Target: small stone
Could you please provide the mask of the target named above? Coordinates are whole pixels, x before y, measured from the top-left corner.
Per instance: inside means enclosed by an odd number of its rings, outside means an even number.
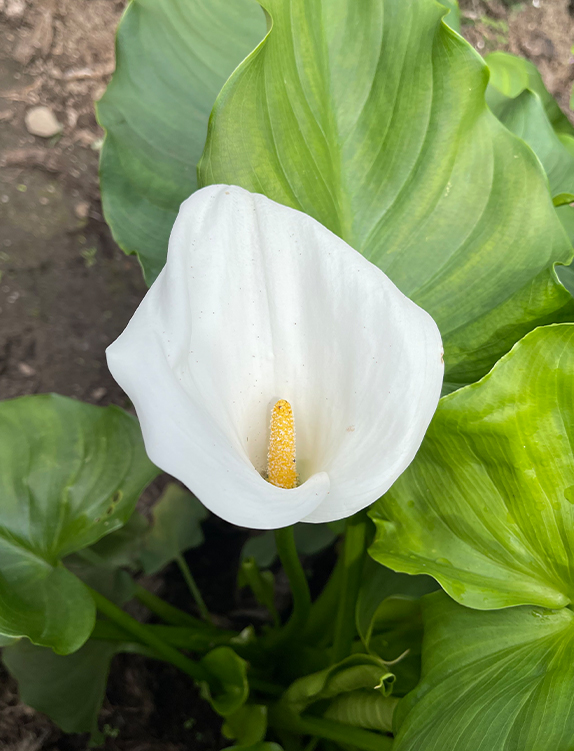
[[[22,18],[26,9],[26,4],[25,0],[6,0],[4,10],[4,12],[8,18],[13,20],[17,20]]]
[[[37,371],[33,367],[28,364],[24,362],[19,362],[17,366],[20,373],[25,377],[31,377],[35,375]]]
[[[81,202],[76,204],[74,208],[74,212],[77,218],[84,219],[88,217],[90,208],[90,204],[87,202]]]
[[[58,121],[53,113],[48,107],[42,106],[38,106],[30,109],[26,112],[25,119],[26,128],[30,134],[45,138],[49,138],[54,136],[61,132],[62,126]]]
[[[107,389],[103,387],[99,387],[95,389],[94,389],[90,396],[93,401],[98,402],[107,394]]]

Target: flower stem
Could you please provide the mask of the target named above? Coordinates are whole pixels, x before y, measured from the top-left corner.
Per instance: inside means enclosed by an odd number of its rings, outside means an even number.
[[[291,526],[275,530],[275,537],[278,554],[290,584],[293,598],[293,610],[290,618],[283,630],[283,637],[280,641],[285,641],[303,628],[307,621],[311,606],[311,598],[307,579],[301,564],[295,545],[293,527]]]
[[[343,561],[343,568],[340,593],[335,624],[332,658],[332,663],[338,663],[350,654],[354,637],[356,633],[355,618],[356,605],[366,551],[367,521],[366,513],[362,511],[347,519],[344,545],[342,553]]]
[[[269,707],[268,717],[270,726],[276,728],[303,735],[316,736],[323,739],[332,740],[339,744],[344,744],[361,751],[390,751],[393,742],[391,738],[375,732],[314,716],[301,716],[287,710],[279,704]]]
[[[153,613],[161,618],[166,623],[176,626],[186,626],[205,629],[206,625],[204,622],[170,604],[140,585],[136,585],[135,597]]]
[[[204,600],[192,574],[182,554],[180,554],[176,557],[176,561],[184,578],[189,590],[192,595],[201,615],[201,618],[208,623],[212,623],[212,619]]]
[[[88,587],[98,610],[128,633],[134,636],[136,640],[150,647],[164,660],[176,666],[196,681],[206,681],[213,686],[214,677],[200,664],[190,659],[168,644],[154,633],[150,632],[146,625],[141,623],[130,616],[124,611],[98,592]]]

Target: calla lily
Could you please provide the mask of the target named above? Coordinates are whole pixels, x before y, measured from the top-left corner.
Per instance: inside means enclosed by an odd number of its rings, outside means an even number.
[[[371,504],[389,488],[414,458],[439,400],[443,371],[441,337],[432,318],[400,292],[380,270],[311,217],[235,186],[205,187],[183,203],[171,234],[167,263],[122,334],[107,350],[109,369],[136,406],[148,455],[158,466],[185,483],[212,512],[235,524],[260,529],[280,528],[298,521],[323,522],[344,518]],[[294,424],[285,431],[276,427],[275,450],[296,456],[297,487],[281,487],[267,480],[271,412],[285,405]]]

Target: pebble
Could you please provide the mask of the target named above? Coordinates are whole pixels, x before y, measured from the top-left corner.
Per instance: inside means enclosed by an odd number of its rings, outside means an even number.
[[[74,208],[74,212],[77,218],[84,219],[88,217],[90,208],[90,204],[87,202],[81,202],[76,204]]]
[[[25,377],[30,377],[36,374],[36,370],[28,364],[24,362],[19,362],[17,366],[20,373]]]
[[[37,106],[29,109],[25,115],[25,124],[27,129],[30,134],[46,138],[52,137],[61,132],[62,126],[58,121],[53,113],[48,107],[42,106]]]

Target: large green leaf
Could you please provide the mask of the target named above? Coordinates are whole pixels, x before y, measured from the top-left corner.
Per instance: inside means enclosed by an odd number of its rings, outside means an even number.
[[[541,166],[530,149],[499,123],[483,99],[489,72],[472,47],[440,20],[447,10],[432,0],[370,0],[358,3],[353,0],[261,0],[274,23],[269,34],[224,86],[213,110],[205,150],[199,166],[200,183],[234,183],[310,214],[380,266],[402,291],[431,313],[439,325],[445,342],[447,378],[452,387],[480,378],[518,339],[538,324],[573,319],[573,299],[556,278],[553,263],[570,261],[572,249],[556,217]]]
[[[574,208],[568,206],[574,198],[574,130],[550,94],[544,87],[537,69],[529,62],[505,53],[494,53],[487,58],[492,76],[487,91],[487,100],[492,110],[506,127],[529,144],[540,160],[546,172],[555,205],[559,206],[557,213],[569,238],[574,242]],[[566,284],[563,269],[558,269],[559,278]]]
[[[567,148],[552,126],[539,95],[527,88],[514,99],[507,98],[501,101],[494,111],[497,116],[506,126],[510,130],[528,143],[541,161],[549,180],[552,197],[556,196],[561,193],[574,193],[574,156]],[[572,139],[571,135],[563,138]]]
[[[17,679],[20,697],[26,704],[48,715],[61,729],[68,733],[93,732],[97,730],[97,718],[103,702],[111,658],[121,646],[116,643],[89,640],[76,653],[64,656],[57,655],[50,649],[35,646],[26,640],[22,641],[3,650],[3,660],[11,674]]]
[[[174,483],[170,483],[153,509],[153,525],[146,536],[139,557],[146,574],[154,574],[189,549],[200,546],[204,540],[201,524],[208,516],[207,510],[196,497],[187,490]]]
[[[568,134],[574,137],[574,128],[553,97],[545,86],[540,73],[535,65],[528,60],[502,51],[497,51],[486,55],[485,60],[490,71],[490,81],[487,93],[487,102],[495,109],[501,101],[508,97],[515,98],[528,88],[540,97],[550,122],[555,131],[560,134]]]
[[[137,420],[115,407],[100,408],[55,395],[41,395],[16,399],[0,403],[0,633],[10,636],[26,636],[35,644],[52,647],[55,651],[64,654],[78,649],[91,633],[95,615],[93,601],[83,584],[61,564],[62,558],[91,544],[124,524],[132,512],[140,492],[158,472],[146,456]]]
[[[395,713],[395,725],[398,732],[392,751],[572,751],[574,745],[574,614],[567,608],[557,611],[528,607],[513,608],[495,612],[480,612],[457,605],[443,593],[436,593],[424,598],[425,639],[423,649],[423,677],[418,687],[400,703]]]
[[[370,509],[377,527],[377,537],[369,552],[375,559],[395,569],[411,573],[430,573],[457,601],[474,608],[484,609],[531,603],[552,608],[564,606],[574,598],[574,327],[573,323],[539,328],[524,338],[482,381],[443,398],[415,460],[388,493]]]
[[[106,130],[100,169],[104,214],[119,245],[128,253],[137,253],[149,285],[154,280],[165,262],[168,238],[180,204],[196,189],[196,165],[204,145],[209,114],[220,88],[236,66],[259,43],[265,32],[264,17],[255,0],[132,0],[120,24],[117,39],[117,68],[109,87],[97,107],[99,121]]]

